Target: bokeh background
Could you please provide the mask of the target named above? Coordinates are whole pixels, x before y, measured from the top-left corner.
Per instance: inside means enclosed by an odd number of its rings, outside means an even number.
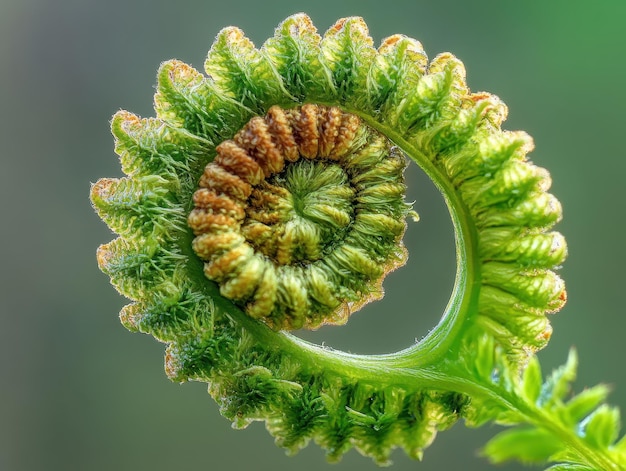
[[[322,451],[313,444],[293,458],[286,457],[259,423],[244,431],[232,431],[201,383],[175,384],[166,380],[162,364],[163,346],[149,337],[127,332],[118,322],[117,312],[124,302],[96,267],[95,248],[114,237],[93,212],[88,201],[90,181],[120,175],[107,122],[120,107],[150,117],[156,70],[161,61],[175,57],[200,68],[216,33],[227,24],[240,26],[258,46],[284,17],[302,10],[308,13],[322,33],[342,16],[363,15],[376,43],[390,34],[402,33],[421,40],[430,57],[449,50],[465,62],[470,88],[498,94],[511,108],[506,129],[524,129],[535,138],[536,148],[531,157],[539,165],[549,168],[554,178],[553,191],[563,203],[566,217],[559,227],[569,240],[570,256],[561,273],[568,283],[569,303],[554,319],[555,334],[549,347],[540,354],[545,370],[560,364],[573,344],[582,358],[577,389],[605,381],[616,387],[611,402],[626,408],[624,287],[626,259],[624,195],[624,109],[626,105],[626,3],[622,0],[527,0],[519,2],[490,0],[319,0],[261,1],[69,0],[0,0],[0,310],[0,470],[189,470],[193,469],[320,470],[375,470],[375,464],[351,451],[338,466],[327,464]],[[454,276],[453,233],[441,197],[417,169],[410,170],[411,195],[422,218],[406,235],[411,254],[409,266],[394,273],[386,284],[387,298],[357,315],[346,328],[318,331],[308,338],[358,353],[390,352],[406,346],[434,326],[448,299]],[[490,469],[477,450],[499,429],[495,425],[472,431],[459,424],[439,436],[421,463],[411,462],[400,451],[394,455],[395,470]],[[512,463],[499,469],[516,471],[522,467]]]

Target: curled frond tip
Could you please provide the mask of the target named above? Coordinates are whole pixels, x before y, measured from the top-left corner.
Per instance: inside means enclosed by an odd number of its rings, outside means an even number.
[[[120,236],[98,250],[98,265],[132,303],[121,311],[122,323],[131,330],[148,333],[167,344],[166,370],[171,379],[205,381],[224,414],[241,427],[253,420],[264,420],[279,445],[295,451],[313,438],[336,459],[352,446],[383,464],[395,446],[418,458],[437,433],[464,415],[471,398],[422,372],[452,358],[469,336],[485,335],[514,362],[522,363],[549,340],[551,330],[546,314],[556,311],[565,303],[565,286],[554,270],[566,257],[565,240],[551,228],[561,219],[561,204],[549,193],[550,175],[526,159],[533,142],[525,133],[501,130],[507,107],[495,96],[468,90],[463,63],[447,52],[429,60],[418,41],[399,34],[386,38],[376,50],[362,18],[342,18],[322,36],[305,14],[288,17],[258,50],[239,28],[222,29],[208,54],[204,74],[177,60],[164,62],[158,72],[154,118],[141,118],[123,110],[113,117],[112,130],[125,178],[98,180],[90,196],[98,214]],[[406,158],[418,164],[433,180],[446,198],[457,236],[458,273],[452,301],[440,324],[421,342],[394,355],[375,357],[349,355],[312,346],[283,331],[330,323],[341,324],[364,303],[381,297],[383,276],[404,263],[407,254],[401,242],[410,208],[404,199]]]

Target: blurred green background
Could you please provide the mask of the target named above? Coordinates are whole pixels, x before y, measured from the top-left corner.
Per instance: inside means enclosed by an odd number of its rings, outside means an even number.
[[[569,303],[554,319],[554,339],[541,356],[545,370],[560,364],[573,344],[582,358],[577,389],[604,381],[615,386],[612,402],[626,409],[626,381],[623,302],[626,259],[624,198],[626,162],[623,149],[626,65],[625,1],[539,0],[287,1],[261,2],[242,0],[236,2],[140,0],[1,0],[0,5],[0,84],[1,226],[0,431],[0,470],[86,470],[189,469],[324,470],[376,469],[372,462],[351,451],[339,465],[327,465],[323,452],[313,444],[293,458],[286,457],[259,423],[244,431],[233,431],[201,384],[173,384],[163,374],[163,346],[147,336],[126,332],[116,317],[124,302],[96,267],[95,248],[114,237],[93,212],[88,201],[89,182],[121,175],[107,123],[120,107],[150,117],[156,70],[161,61],[175,57],[200,68],[216,33],[226,25],[239,25],[259,46],[285,16],[305,10],[323,33],[340,16],[363,15],[375,41],[399,32],[421,40],[430,57],[449,50],[465,62],[470,88],[499,94],[511,109],[506,129],[524,129],[535,138],[534,162],[551,170],[554,192],[564,204],[565,218],[559,227],[569,241],[570,257],[561,273],[568,283]],[[411,254],[409,265],[393,274],[386,284],[387,297],[359,314],[344,328],[318,331],[308,338],[358,353],[388,352],[408,345],[435,325],[449,295],[454,274],[453,235],[442,199],[417,169],[410,170],[411,195],[422,218],[406,235]],[[394,470],[490,469],[477,451],[498,427],[468,430],[461,423],[440,435],[419,464],[397,452]],[[499,469],[517,470],[523,467],[511,464]]]

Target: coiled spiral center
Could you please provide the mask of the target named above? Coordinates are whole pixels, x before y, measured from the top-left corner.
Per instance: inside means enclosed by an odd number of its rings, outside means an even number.
[[[355,190],[349,183],[349,175],[338,165],[322,161],[300,161],[289,166],[286,171],[273,176],[254,189],[248,201],[249,205],[246,209],[247,218],[241,227],[242,233],[250,244],[280,265],[313,262],[331,253],[335,242],[343,239],[353,218],[353,205]]]
[[[405,262],[406,254],[401,240],[409,207],[404,201],[405,187],[403,177],[406,160],[383,136],[361,123],[358,117],[335,108],[309,104],[289,111],[273,106],[266,116],[252,118],[233,138],[216,146],[217,156],[206,166],[194,198],[195,207],[187,220],[196,237],[193,243],[194,252],[205,262],[204,275],[219,284],[221,294],[243,307],[251,317],[261,318],[275,329],[293,329],[345,322],[350,314],[366,303],[382,296],[381,282],[387,273]]]

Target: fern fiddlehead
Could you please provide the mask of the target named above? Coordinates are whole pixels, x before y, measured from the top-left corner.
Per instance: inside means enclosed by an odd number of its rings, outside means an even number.
[[[154,118],[143,119],[122,110],[113,117],[112,128],[125,179],[100,179],[92,188],[91,199],[99,215],[120,237],[100,247],[97,261],[119,291],[133,301],[119,315],[128,329],[148,333],[166,344],[166,372],[173,381],[206,381],[223,414],[241,428],[254,420],[263,420],[279,445],[295,452],[313,439],[335,460],[352,447],[384,465],[396,446],[418,459],[437,433],[461,418],[473,426],[490,420],[514,426],[490,442],[485,450],[492,459],[558,463],[552,469],[619,469],[626,464],[626,442],[617,442],[618,412],[602,404],[608,392],[602,385],[565,400],[575,372],[575,356],[543,383],[535,352],[548,342],[551,330],[546,314],[556,311],[565,303],[565,286],[554,270],[566,257],[565,239],[551,229],[561,218],[560,204],[549,192],[549,173],[526,160],[533,141],[524,133],[501,130],[507,107],[495,96],[468,90],[462,63],[447,53],[429,62],[418,41],[399,35],[388,38],[375,50],[363,20],[356,18],[341,19],[322,38],[305,14],[288,17],[259,50],[235,27],[220,32],[205,62],[206,76],[180,61],[167,61],[159,69]],[[291,329],[343,322],[365,302],[381,297],[382,278],[407,258],[401,241],[410,207],[403,201],[405,154],[430,176],[445,197],[455,229],[458,265],[454,291],[442,320],[423,340],[407,349],[386,355],[353,355],[312,345],[288,333]]]

